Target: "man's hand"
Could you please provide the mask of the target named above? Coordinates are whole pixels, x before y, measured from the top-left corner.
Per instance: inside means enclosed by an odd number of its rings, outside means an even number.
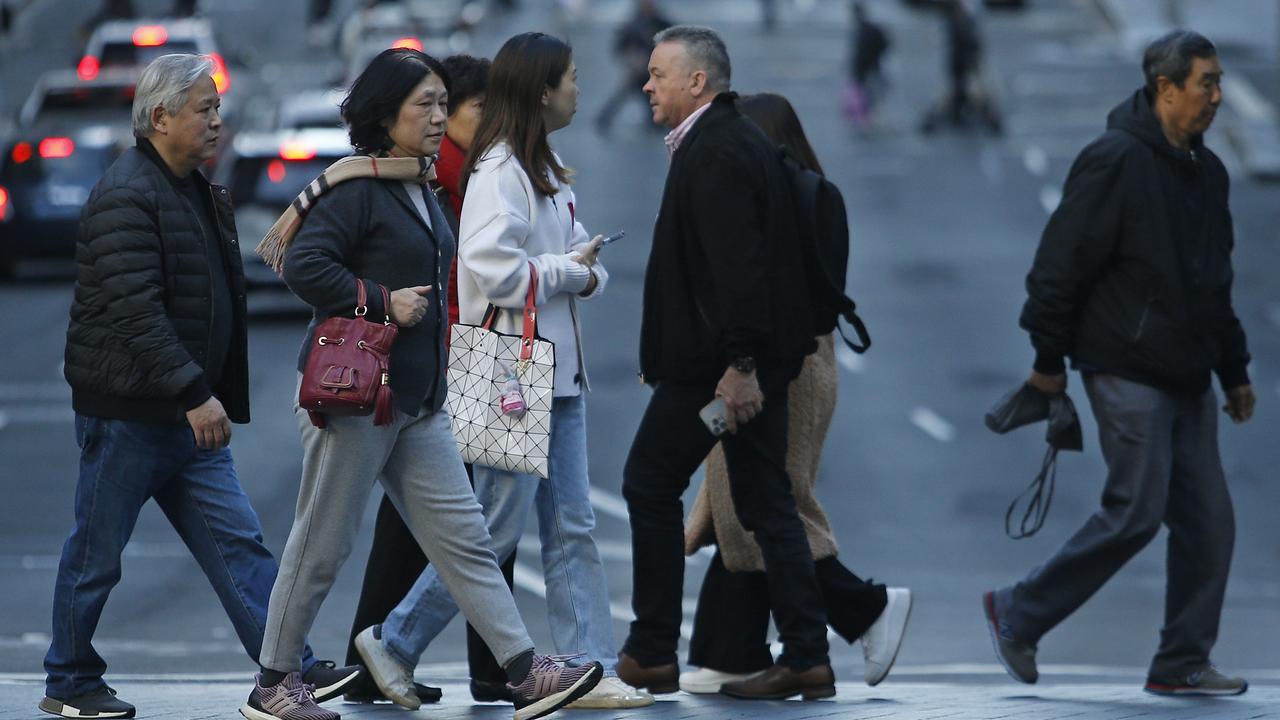
[[[430,306],[426,296],[431,292],[433,285],[403,288],[393,291],[390,295],[391,302],[390,315],[393,322],[402,327],[412,327],[422,320]]]
[[[1249,383],[1226,391],[1227,404],[1222,408],[1236,424],[1240,424],[1248,421],[1252,416],[1256,402],[1256,396]]]
[[[202,449],[209,450],[221,449],[229,444],[232,433],[232,428],[223,406],[216,397],[211,397],[201,405],[185,413],[194,434],[197,446]]]
[[[724,398],[726,407],[726,419],[729,433],[736,434],[739,425],[748,422],[762,411],[764,400],[755,372],[744,373],[730,366],[716,387],[715,396]]]
[[[1059,395],[1065,392],[1067,385],[1067,377],[1066,373],[1061,373],[1053,375],[1046,375],[1033,370],[1027,382],[1032,387],[1047,395],[1054,396]]]
[[[596,235],[590,242],[576,250],[573,251],[573,257],[574,261],[591,268],[597,261],[599,252],[603,243],[603,235]]]

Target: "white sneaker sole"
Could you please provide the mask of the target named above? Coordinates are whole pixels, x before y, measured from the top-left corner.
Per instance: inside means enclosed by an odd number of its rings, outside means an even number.
[[[896,611],[886,620],[889,624],[889,636],[891,640],[892,650],[886,662],[869,663],[864,674],[864,679],[867,685],[873,687],[877,685],[885,679],[895,663],[903,641],[913,605],[913,595],[909,589],[901,588],[893,588],[890,590],[901,590],[900,595],[905,594],[905,608],[901,605],[895,608],[886,607],[886,611]]]
[[[548,696],[515,711],[513,720],[535,720],[551,713],[573,702],[589,692],[598,684],[603,675],[603,668],[597,664],[575,684],[566,690]]]
[[[374,637],[370,629],[366,629],[356,636],[355,645],[358,653],[364,661],[366,670],[384,696],[397,705],[410,710],[418,710],[421,705],[421,700],[414,695],[406,695],[394,689],[379,670],[379,663],[383,659],[376,654],[382,649],[370,645],[382,643]]]
[[[249,720],[280,720],[277,717],[255,709],[246,703],[239,710],[240,714]]]
[[[100,718],[104,719],[111,718],[128,718],[134,716],[134,712],[128,711],[113,712],[83,713],[78,709],[51,698],[46,697],[41,700],[38,706],[40,710],[50,714],[66,718],[81,718],[85,719]]]
[[[613,697],[599,696],[591,697],[585,696],[567,705],[565,709],[628,709],[644,707],[654,704],[654,699],[651,695],[647,697]]]
[[[313,695],[314,699],[317,704],[329,701],[340,695],[342,689],[357,678],[360,674],[358,670],[327,686],[321,687],[317,687]]]

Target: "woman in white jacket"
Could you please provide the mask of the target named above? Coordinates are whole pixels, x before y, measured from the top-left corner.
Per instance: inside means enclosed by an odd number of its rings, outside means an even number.
[[[532,269],[537,272],[537,326],[539,335],[556,345],[548,480],[474,465],[475,493],[484,509],[495,553],[501,563],[513,550],[532,512],[538,515],[550,626],[557,652],[601,659],[606,674],[597,687],[570,707],[603,708],[639,707],[653,703],[652,695],[621,683],[613,669],[617,655],[603,564],[593,538],[594,516],[589,500],[584,392],[589,388],[581,347],[582,333],[575,303],[601,295],[609,276],[597,259],[601,238],[590,239],[577,217],[569,172],[549,146],[546,135],[569,125],[577,108],[576,70],[568,44],[538,32],[511,37],[492,61],[484,110],[461,179],[464,204],[460,222],[458,292],[461,323],[479,324],[491,304],[500,310],[495,330],[519,335]],[[381,638],[401,658],[416,659],[459,609],[430,566],[382,626]]]

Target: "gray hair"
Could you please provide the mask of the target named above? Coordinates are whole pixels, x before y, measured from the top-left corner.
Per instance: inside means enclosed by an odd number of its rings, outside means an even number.
[[[1201,34],[1188,30],[1174,30],[1151,42],[1144,51],[1142,66],[1147,89],[1153,97],[1158,90],[1157,77],[1165,76],[1181,89],[1189,76],[1195,58],[1209,58],[1217,55],[1217,50],[1213,43]]]
[[[707,85],[711,90],[726,91],[730,89],[731,75],[731,63],[725,43],[715,31],[707,27],[688,25],[678,25],[666,29],[656,34],[654,38],[655,44],[665,42],[677,42],[683,45],[693,65],[692,70],[703,70],[707,76]]]
[[[132,129],[135,137],[143,138],[152,135],[155,131],[151,116],[155,107],[163,107],[166,112],[172,115],[177,114],[187,102],[189,91],[203,77],[211,76],[214,71],[214,64],[210,57],[192,54],[166,54],[155,59],[143,71],[137,84],[132,109]]]

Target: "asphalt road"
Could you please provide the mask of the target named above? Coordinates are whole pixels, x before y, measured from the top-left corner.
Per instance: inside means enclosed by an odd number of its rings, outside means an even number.
[[[898,671],[1002,683],[980,618],[981,591],[1016,579],[1066,539],[1095,507],[1104,479],[1092,418],[1084,411],[1086,451],[1062,457],[1057,495],[1045,530],[1032,539],[1014,543],[1002,534],[1004,506],[1036,472],[1043,448],[1038,430],[997,438],[980,423],[987,406],[1024,378],[1033,356],[1017,323],[1024,274],[1074,153],[1101,130],[1106,112],[1140,84],[1138,65],[1087,0],[1032,3],[1024,12],[989,14],[986,32],[1008,128],[1004,138],[946,132],[924,139],[914,130],[920,112],[941,93],[943,38],[939,19],[892,1],[871,4],[892,32],[891,89],[877,127],[863,134],[846,126],[838,112],[848,26],[844,2],[798,2],[773,35],[759,30],[754,2],[706,0],[670,7],[675,19],[711,24],[723,32],[732,54],[736,90],[785,92],[796,106],[828,174],[845,192],[853,239],[850,286],[877,343],[865,358],[842,355],[840,400],[824,457],[819,493],[833,519],[845,563],[864,576],[915,589],[917,602]],[[619,494],[622,462],[649,392],[635,381],[641,279],[667,162],[660,134],[647,127],[639,107],[629,108],[608,139],[596,135],[589,122],[618,79],[608,51],[625,2],[600,0],[569,25],[556,18],[549,1],[526,0],[519,15],[492,20],[477,37],[472,51],[491,55],[509,34],[530,29],[566,30],[574,45],[583,93],[576,123],[552,138],[559,152],[575,168],[581,218],[592,233],[629,232],[602,256],[612,275],[608,295],[583,307],[587,357],[596,389],[589,398],[590,456],[602,553],[607,559],[618,641],[625,637],[631,581],[628,528]],[[5,341],[0,390],[0,612],[0,673],[37,673],[48,641],[50,600],[59,550],[71,523],[77,458],[68,393],[59,370],[72,284],[59,266],[0,287],[0,337]],[[1280,416],[1280,309],[1272,280],[1280,258],[1280,208],[1274,190],[1236,173],[1232,192],[1237,231],[1236,308],[1250,335],[1259,405],[1253,423],[1221,428],[1222,450],[1236,505],[1239,536],[1215,662],[1228,670],[1253,670],[1252,680],[1280,682],[1277,567],[1280,446],[1273,439]],[[161,514],[148,506],[126,554],[124,578],[106,608],[96,643],[117,673],[252,671],[212,593]],[[254,423],[237,428],[232,446],[242,480],[262,519],[269,547],[282,549],[292,518],[300,468],[300,450],[291,409],[295,354],[306,324],[299,317],[258,317],[250,334]],[[1040,660],[1059,676],[1141,675],[1157,642],[1162,615],[1165,540],[1162,535],[1041,645]],[[280,28],[302,17],[290,4],[218,2],[225,36],[250,49],[253,66],[239,74],[254,91],[277,93],[319,75],[306,68],[333,60]],[[78,3],[44,0],[25,21],[53,35],[21,52],[8,47],[0,73],[9,105],[32,68],[69,63],[76,51],[65,30]],[[365,529],[311,636],[319,656],[341,658],[371,533],[373,497]],[[549,647],[534,537],[522,549],[518,603],[536,641]],[[429,650],[424,663],[455,662],[465,658],[459,623]],[[861,650],[838,643],[832,653],[841,679],[861,676]],[[707,557],[689,562],[686,611],[689,616]],[[1217,127],[1209,139],[1232,168],[1237,164]],[[1082,410],[1088,406],[1073,375],[1071,393]]]

